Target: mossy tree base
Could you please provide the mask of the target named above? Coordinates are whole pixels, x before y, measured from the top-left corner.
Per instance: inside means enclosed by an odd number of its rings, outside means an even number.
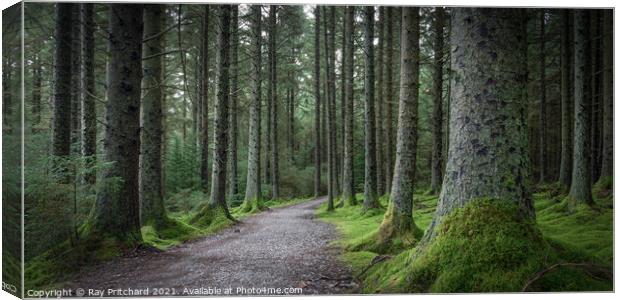
[[[199,210],[190,220],[190,224],[198,228],[205,230],[209,232],[216,231],[220,229],[231,225],[237,222],[230,214],[227,209],[219,205],[204,204]]]
[[[596,198],[604,198],[613,196],[613,178],[610,176],[604,176],[606,177],[601,177],[595,184],[593,187],[593,193]]]
[[[529,284],[536,274],[557,262],[568,261],[583,262],[586,257],[570,253],[557,244],[544,240],[533,219],[524,219],[518,212],[517,206],[504,201],[476,200],[445,217],[435,229],[436,233],[433,239],[409,251],[405,251],[393,259],[375,269],[364,279],[366,292],[520,292],[526,285],[528,291],[606,290],[611,283],[594,279],[583,270],[571,269],[550,273]]]
[[[160,250],[164,250],[182,243],[183,242],[203,235],[203,231],[195,227],[178,220],[166,217],[160,221],[146,224],[140,229],[143,237],[144,243]]]
[[[254,213],[266,210],[267,208],[260,199],[256,198],[252,198],[254,199],[246,199],[241,206],[240,211],[244,213]]]
[[[369,234],[368,238],[362,240],[358,243],[347,247],[351,250],[356,251],[368,251],[382,254],[397,253],[405,249],[411,248],[419,241],[424,232],[418,228],[413,220],[412,216],[408,216],[396,213],[391,201],[381,224],[377,230]]]

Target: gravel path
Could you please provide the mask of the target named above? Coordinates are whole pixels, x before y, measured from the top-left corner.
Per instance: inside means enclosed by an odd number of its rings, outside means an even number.
[[[314,210],[327,198],[320,198],[291,206],[275,209],[246,218],[240,223],[224,230],[217,234],[180,245],[162,253],[149,253],[131,257],[125,257],[82,271],[75,280],[67,285],[77,291],[78,296],[99,296],[96,290],[103,290],[103,296],[121,296],[131,293],[135,295],[140,293],[188,296],[233,294],[320,294],[357,293],[359,287],[352,279],[349,269],[337,260],[340,249],[329,243],[337,237],[332,225],[314,219]]]

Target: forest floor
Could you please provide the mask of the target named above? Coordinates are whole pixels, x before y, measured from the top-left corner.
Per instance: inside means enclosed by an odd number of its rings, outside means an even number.
[[[74,289],[83,288],[86,296],[91,296],[88,290],[129,289],[149,289],[152,296],[155,289],[162,289],[156,292],[173,295],[253,294],[319,294],[354,293],[358,290],[358,284],[353,281],[350,270],[337,258],[341,253],[340,247],[331,242],[337,238],[334,226],[314,218],[314,211],[327,199],[323,197],[290,206],[274,209],[245,218],[239,223],[210,236],[185,243],[160,253],[147,252],[128,257],[122,257],[81,271],[66,286]],[[263,289],[281,289],[267,291]]]

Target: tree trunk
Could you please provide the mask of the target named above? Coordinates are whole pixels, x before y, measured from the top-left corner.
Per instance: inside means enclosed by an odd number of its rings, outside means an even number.
[[[334,209],[334,199],[337,195],[336,178],[336,173],[335,132],[335,91],[334,52],[335,6],[329,6],[329,13],[326,17],[324,30],[325,34],[325,54],[326,60],[327,94],[326,101],[328,117],[327,122],[327,135],[328,186],[328,206],[327,210],[330,211]]]
[[[230,101],[230,119],[229,117],[230,135],[229,137],[230,141],[229,145],[230,157],[230,169],[229,194],[231,198],[238,194],[238,162],[237,158],[238,138],[238,122],[237,118],[238,114],[238,76],[239,72],[238,67],[238,47],[239,41],[238,18],[239,10],[238,5],[234,5],[232,9],[232,25],[231,58],[232,70]]]
[[[314,12],[315,14],[314,51],[314,73],[315,113],[314,120],[315,132],[315,136],[314,167],[315,167],[314,174],[314,194],[315,198],[321,196],[321,154],[322,150],[321,127],[321,96],[320,73],[320,25],[321,21],[320,17],[321,8],[317,5]]]
[[[33,66],[33,70],[32,79],[33,77],[31,110],[32,116],[32,125],[35,126],[39,125],[41,118],[41,109],[42,75],[41,61],[40,54],[36,54],[34,57]],[[8,68],[5,68],[6,72],[8,72]]]
[[[603,64],[602,62],[603,71],[602,76],[603,112],[602,116],[603,120],[603,131],[602,138],[603,140],[600,180],[608,179],[613,176],[613,14],[611,10],[607,10],[603,12],[602,48],[603,54]]]
[[[52,109],[52,127],[51,150],[52,156],[59,158],[70,155],[71,137],[71,104],[72,98],[71,94],[72,90],[72,44],[73,8],[74,4],[56,4],[55,19],[56,21],[55,26],[54,41],[55,39],[54,68],[53,102]],[[61,174],[60,180],[67,183],[69,179],[65,174]],[[8,120],[9,113],[7,111],[4,118]],[[64,172],[61,169],[56,171]],[[11,105],[8,101],[6,105]]]
[[[95,68],[94,15],[93,4],[81,4],[82,36],[82,79],[81,102],[82,118],[81,123],[81,154],[85,157],[89,157],[86,167],[91,168],[95,166],[96,162],[96,145],[97,135],[95,87],[95,76],[94,72]],[[89,170],[84,179],[88,184],[95,184],[96,180],[96,170]]]
[[[521,217],[534,217],[529,181],[528,131],[526,121],[526,97],[527,69],[524,63],[527,54],[524,9],[453,8],[451,22],[452,66],[453,74],[451,78],[450,137],[449,152],[444,179],[436,213],[426,236],[430,238],[437,234],[435,228],[444,216],[474,201],[486,198],[498,202],[515,204]],[[486,45],[484,50],[480,50],[480,44]],[[495,67],[501,63],[502,69]]]
[[[394,29],[393,14],[394,7],[387,7],[386,25],[386,31],[385,40],[386,38],[385,61],[386,70],[385,79],[386,83],[385,104],[385,139],[384,143],[385,147],[384,151],[385,153],[385,193],[390,194],[391,192],[393,168],[394,135],[393,130],[393,108],[392,103],[394,100],[394,85],[393,74],[394,56],[393,33]]]
[[[228,137],[228,127],[229,121],[228,116],[229,92],[230,94],[229,83],[230,35],[231,5],[220,5],[218,10],[219,20],[219,27],[217,39],[217,91],[216,89],[217,100],[215,106],[214,133],[214,147],[212,173],[212,181],[210,207],[218,207],[224,210],[226,216],[230,218],[226,202],[226,176]]]
[[[570,187],[571,181],[572,149],[572,129],[571,107],[572,99],[570,90],[571,86],[570,79],[571,72],[570,67],[572,60],[570,55],[572,46],[570,42],[570,10],[566,9],[562,11],[561,48],[561,115],[562,113],[561,121],[562,125],[561,132],[561,158],[559,176],[559,182],[566,188]]]
[[[539,66],[540,76],[539,80],[540,82],[540,92],[539,115],[540,132],[539,159],[540,172],[539,175],[539,183],[545,183],[547,175],[547,137],[546,98],[546,84],[545,80],[546,74],[545,44],[545,11],[543,8],[540,13],[540,32],[539,36],[540,40],[540,62]]]
[[[386,172],[385,169],[392,166],[384,165],[385,145],[383,142],[384,137],[383,126],[384,119],[383,110],[385,101],[384,94],[384,47],[385,16],[386,7],[379,7],[378,35],[377,56],[377,87],[376,85],[377,95],[375,103],[376,107],[376,150],[377,174],[376,178],[377,190],[377,195],[382,196],[385,192],[385,183],[384,181]]]
[[[390,197],[390,204],[380,228],[380,240],[389,240],[398,236],[411,240],[421,233],[413,221],[413,195],[415,184],[416,156],[418,133],[419,65],[420,57],[420,49],[419,45],[420,31],[419,8],[413,8],[405,7],[402,12],[400,90],[396,154],[394,168],[394,175]]]
[[[271,146],[271,175],[272,195],[272,199],[277,199],[280,197],[279,192],[279,160],[278,137],[278,114],[277,91],[277,84],[276,37],[276,23],[277,19],[276,15],[277,5],[270,5],[269,18],[270,22],[269,27],[269,61],[270,69],[269,74],[270,78],[271,110],[270,112],[271,128],[270,142]]]
[[[602,54],[599,46],[601,41],[600,36],[601,36],[600,17],[599,10],[591,10],[590,25],[590,45],[591,49],[590,56],[592,60],[590,77],[591,85],[591,132],[590,136],[591,140],[590,144],[591,164],[591,182],[596,182],[599,176],[601,152],[602,119],[601,82],[601,72]]]
[[[353,172],[353,151],[354,147],[353,134],[354,136],[353,125],[354,114],[353,93],[354,51],[354,14],[355,6],[347,6],[345,9],[345,34],[345,41],[344,45],[345,49],[344,63],[345,67],[344,71],[345,85],[345,117],[343,121],[345,126],[344,139],[343,192],[343,203],[350,205],[357,205],[355,194]]]
[[[261,15],[262,6],[258,5],[252,5],[250,9],[250,16],[252,32],[251,38],[252,56],[252,96],[250,108],[248,157],[247,178],[245,198],[243,206],[244,211],[250,211],[255,207],[260,208],[261,194],[261,175],[260,171],[261,161],[261,157],[260,153],[261,147],[260,143],[261,131],[261,73],[261,52],[262,47],[261,44],[262,40]]]
[[[209,101],[208,97],[209,89],[209,54],[208,50],[209,46],[209,23],[210,5],[204,5],[204,9],[202,21],[202,53],[201,57],[202,63],[202,83],[201,118],[202,122],[201,127],[201,155],[200,160],[201,164],[200,169],[201,184],[202,188],[205,193],[208,191],[209,174],[208,162],[209,142],[208,136],[209,126]]]
[[[81,36],[80,5],[73,5],[72,18],[73,24],[71,28],[72,32],[71,49],[72,47],[71,82],[71,144],[77,144],[80,140],[80,134],[81,128],[80,119],[81,85]],[[78,151],[79,148],[72,148],[72,151]]]
[[[574,78],[574,114],[573,161],[571,185],[569,194],[571,205],[582,203],[592,204],[591,187],[591,172],[590,141],[589,137],[591,124],[590,116],[591,104],[591,90],[589,87],[591,65],[589,36],[590,22],[590,11],[586,10],[579,10],[574,13],[574,61],[575,65]]]
[[[373,47],[374,35],[374,6],[366,6],[364,9],[364,41],[365,63],[365,148],[365,173],[364,196],[364,209],[368,209],[377,208],[379,205],[376,192],[376,167],[375,128],[374,95],[374,51]]]
[[[109,17],[109,40],[108,44],[109,54],[107,87],[106,122],[107,126],[104,137],[103,148],[104,162],[114,162],[113,167],[105,169],[102,173],[102,180],[122,179],[118,184],[104,184],[97,195],[93,216],[91,228],[94,234],[100,236],[113,236],[131,242],[141,241],[139,213],[139,198],[138,179],[140,140],[140,106],[142,66],[143,14],[143,5],[131,4],[110,4]]]
[[[161,147],[162,141],[162,87],[163,83],[162,58],[159,54],[164,52],[163,41],[163,35],[150,39],[144,44],[143,57],[152,57],[143,61],[142,96],[141,124],[140,189],[140,212],[141,224],[158,226],[162,225],[166,218],[164,203],[163,199]],[[157,35],[162,31],[163,6],[156,4],[144,6],[144,39]]]
[[[445,13],[444,9],[440,7],[435,8],[433,25],[434,37],[434,41],[433,45],[434,51],[432,95],[433,99],[432,124],[432,141],[431,174],[431,185],[430,192],[433,194],[439,194],[441,187],[441,183],[443,179],[443,94],[443,72],[444,62],[443,58],[444,46],[444,40],[443,36],[444,32],[445,17]]]

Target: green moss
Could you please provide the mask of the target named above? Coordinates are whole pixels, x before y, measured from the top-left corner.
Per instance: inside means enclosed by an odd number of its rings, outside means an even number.
[[[146,225],[141,228],[141,231],[144,243],[148,244],[161,250],[165,250],[169,248],[180,244],[184,242],[201,236],[205,234],[203,231],[180,220],[172,218],[167,218],[157,226],[153,225]]]
[[[245,200],[241,206],[240,211],[244,213],[254,213],[262,211],[266,209],[267,208],[258,197],[253,199]]]
[[[218,205],[212,206],[208,204],[204,204],[203,206],[199,208],[198,212],[191,217],[189,224],[190,224],[208,233],[214,232],[220,230],[235,223],[230,217],[229,213],[222,207]]]
[[[604,198],[611,197],[613,192],[613,178],[609,176],[604,176],[606,177],[602,177],[594,184],[593,189],[593,194],[598,198]]]
[[[607,270],[612,270],[613,252],[613,218],[612,201],[609,197],[595,200],[597,209],[582,207],[572,213],[567,212],[566,203],[559,202],[547,190],[534,196],[538,221],[521,222],[514,206],[497,201],[485,200],[476,201],[446,217],[437,229],[439,233],[431,243],[405,250],[379,263],[371,264],[377,252],[358,251],[350,245],[366,242],[377,229],[382,220],[376,216],[359,215],[359,210],[343,208],[331,214],[324,214],[317,210],[317,215],[326,221],[336,224],[341,234],[338,243],[345,251],[341,259],[352,267],[355,276],[366,270],[362,276],[364,293],[508,291],[521,291],[527,282],[539,272],[557,263],[570,262],[602,267],[602,269],[574,266],[561,266],[547,273],[528,287],[528,291],[591,291],[612,290],[613,286]],[[421,228],[427,228],[431,221],[438,198],[430,195],[414,195],[414,219]]]
[[[37,256],[27,260],[25,266],[25,289],[36,289],[51,288],[56,286],[71,275],[70,270],[76,270],[85,265],[90,265],[116,257],[133,250],[135,245],[126,241],[110,237],[105,238],[87,239],[79,240],[73,243],[66,241]]]

